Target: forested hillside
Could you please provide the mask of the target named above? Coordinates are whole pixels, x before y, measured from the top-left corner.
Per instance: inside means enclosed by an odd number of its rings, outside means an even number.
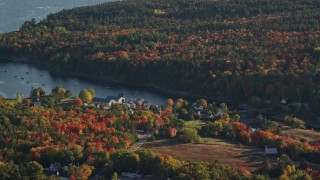
[[[0,35],[0,55],[5,56],[27,56],[33,60],[47,63],[53,72],[71,72],[88,76],[109,79],[125,83],[144,85],[155,85],[162,88],[207,96],[216,97],[238,101],[246,101],[253,96],[278,102],[283,98],[293,101],[309,103],[310,109],[319,113],[320,107],[320,65],[319,61],[320,49],[320,0],[232,0],[228,1],[198,0],[127,0],[119,2],[107,3],[95,6],[77,8],[50,15],[44,20],[38,23],[31,21],[25,22],[19,31]]]

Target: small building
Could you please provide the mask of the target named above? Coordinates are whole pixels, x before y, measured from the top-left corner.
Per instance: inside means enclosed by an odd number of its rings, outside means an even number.
[[[203,106],[201,105],[199,106],[194,106],[194,110],[200,112],[198,111],[202,112],[203,110]]]
[[[116,96],[108,96],[105,98],[94,98],[92,101],[93,103],[98,104],[106,104],[108,106],[112,106],[112,104],[117,104],[115,103],[121,104],[125,103],[125,99],[124,97]]]
[[[257,131],[258,130],[260,129],[254,128],[250,128],[250,129],[252,133]]]
[[[206,112],[206,117],[209,118],[213,118],[214,117],[214,113],[210,110]]]
[[[225,114],[224,110],[220,108],[218,110],[218,115],[221,116]]]
[[[137,105],[141,105],[147,103],[148,103],[148,101],[142,98],[134,98],[136,99],[131,99],[131,102],[135,103]]]
[[[61,168],[61,164],[57,162],[53,163],[48,167],[50,168],[44,168],[44,170],[46,170],[50,172],[56,172]]]
[[[130,108],[135,109],[137,108],[137,105],[133,102],[129,102]]]
[[[265,154],[268,155],[268,154],[273,155],[277,155],[277,148],[271,147],[273,148],[267,148],[269,147],[265,146]]]
[[[143,109],[147,109],[146,110],[150,109],[150,104],[148,103],[144,103],[143,105]]]
[[[33,105],[37,107],[38,107],[42,106],[42,102],[38,99],[34,101],[33,100]]]
[[[281,104],[287,104],[287,99],[283,98],[282,100],[281,98]]]

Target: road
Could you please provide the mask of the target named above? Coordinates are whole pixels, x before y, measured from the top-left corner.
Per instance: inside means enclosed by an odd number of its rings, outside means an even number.
[[[134,151],[138,149],[146,142],[147,142],[147,141],[151,136],[151,134],[139,134],[138,137],[138,141],[130,147],[129,146],[129,150],[130,150]]]

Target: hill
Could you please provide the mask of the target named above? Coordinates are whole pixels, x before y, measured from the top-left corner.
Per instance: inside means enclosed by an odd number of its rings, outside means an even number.
[[[201,0],[197,1],[191,0],[128,0],[124,1],[108,3],[87,7],[76,8],[49,15],[46,19],[38,23],[31,21],[25,22],[19,31],[0,35],[0,56],[24,56],[29,57],[35,61],[45,62],[52,71],[63,73],[71,72],[92,78],[101,78],[129,84],[155,86],[166,89],[200,95],[228,99],[236,101],[246,101],[253,97],[271,100],[278,102],[284,98],[294,102],[308,103],[311,110],[319,115],[320,105],[319,66],[320,44],[320,32],[319,25],[320,13],[319,0],[245,0],[241,1],[235,0],[225,1]]]

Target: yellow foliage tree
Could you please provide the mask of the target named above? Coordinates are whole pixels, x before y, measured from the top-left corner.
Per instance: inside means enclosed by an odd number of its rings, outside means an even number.
[[[71,178],[75,179],[74,178],[78,180],[87,180],[91,174],[92,172],[93,167],[89,166],[85,164],[79,167],[75,166],[72,166],[69,170],[69,176],[71,180]]]

